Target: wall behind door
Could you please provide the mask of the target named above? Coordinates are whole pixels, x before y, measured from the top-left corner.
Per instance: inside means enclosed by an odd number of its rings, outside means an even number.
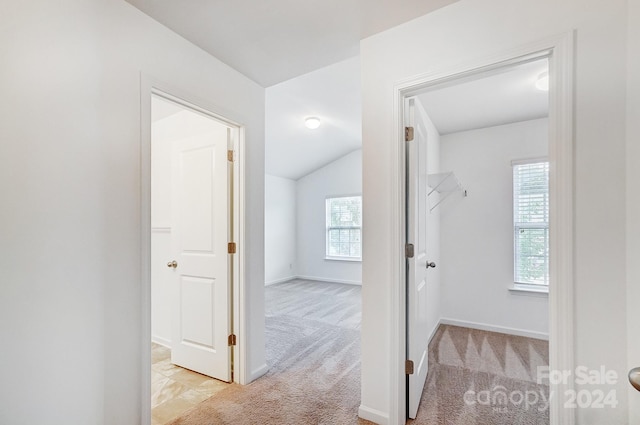
[[[638,327],[640,323],[640,311],[637,307],[637,301],[640,297],[640,264],[637,260],[640,256],[640,199],[640,166],[640,144],[637,136],[640,132],[640,53],[640,0],[630,0],[628,16],[628,39],[627,124],[627,180],[627,279],[627,320],[628,368],[640,367],[640,338],[638,338]],[[629,424],[640,423],[640,394],[629,385]]]

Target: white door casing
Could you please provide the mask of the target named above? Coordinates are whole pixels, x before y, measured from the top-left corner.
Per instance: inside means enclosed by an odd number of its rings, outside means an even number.
[[[574,110],[574,65],[575,35],[574,30],[457,65],[439,69],[397,82],[394,87],[394,122],[397,126],[396,141],[398,147],[390,161],[395,190],[393,196],[398,202],[398,207],[393,211],[392,222],[396,230],[392,239],[394,250],[392,273],[401,281],[406,278],[406,260],[403,249],[406,238],[406,205],[402,201],[405,191],[406,144],[402,143],[406,121],[406,99],[430,87],[481,72],[536,58],[549,57],[550,92],[549,158],[554,170],[551,174],[550,195],[550,228],[554,230],[551,239],[550,259],[551,263],[549,304],[550,312],[550,330],[549,353],[551,370],[575,370],[575,364],[573,343],[575,326],[573,298],[574,290],[574,134],[573,130]],[[394,425],[406,423],[406,377],[401,362],[406,356],[407,317],[406,310],[407,285],[400,285],[392,290],[388,306],[391,312],[392,324],[390,357],[393,365],[391,382],[389,423]],[[576,423],[575,409],[563,409],[563,403],[552,397],[549,404],[551,425],[572,425]],[[556,394],[564,394],[575,391],[573,379],[550,384],[550,391]]]
[[[172,325],[172,363],[227,382],[231,381],[231,349],[227,341],[230,331],[230,281],[229,276],[230,258],[227,245],[230,240],[230,197],[229,178],[230,166],[227,158],[230,130],[226,125],[217,122],[212,132],[174,142],[172,150],[172,250],[177,266],[174,270],[175,276],[174,306]]]
[[[408,244],[413,244],[413,256],[407,256],[407,340],[407,358],[413,362],[413,373],[408,375],[408,415],[411,419],[416,417],[428,370],[428,347],[430,332],[428,326],[427,301],[427,282],[429,271],[426,266],[430,261],[428,257],[427,246],[427,219],[429,212],[427,201],[427,139],[426,134],[416,128],[414,99],[408,99],[406,111],[407,126],[415,128],[412,141],[406,142],[406,166],[407,178],[406,182],[407,232],[406,239]]]

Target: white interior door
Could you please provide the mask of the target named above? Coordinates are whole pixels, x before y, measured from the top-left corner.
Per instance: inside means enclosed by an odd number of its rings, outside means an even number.
[[[406,145],[406,162],[407,176],[406,181],[407,233],[406,237],[407,243],[413,245],[413,256],[408,256],[407,261],[407,358],[413,362],[413,373],[408,376],[408,415],[411,419],[416,417],[428,370],[428,345],[430,334],[428,323],[428,312],[427,281],[429,270],[426,265],[432,262],[428,257],[427,246],[427,218],[429,213],[427,201],[427,134],[420,131],[414,131],[413,141],[408,141]],[[407,99],[406,104],[406,126],[415,127],[415,105],[413,99]]]
[[[230,348],[227,341],[230,331],[230,287],[228,267],[230,263],[228,251],[230,213],[229,164],[227,157],[229,138],[229,128],[220,123],[212,132],[174,142],[172,148],[172,250],[175,256],[175,285],[172,327],[172,342],[171,359],[172,363],[227,382],[231,381]]]

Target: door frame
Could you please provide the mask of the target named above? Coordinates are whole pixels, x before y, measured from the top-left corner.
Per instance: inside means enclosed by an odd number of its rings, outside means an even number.
[[[552,230],[550,242],[550,280],[553,284],[549,291],[549,365],[551,370],[574,370],[574,263],[574,79],[574,30],[553,37],[467,62],[457,66],[447,67],[398,82],[393,86],[394,122],[396,127],[394,155],[391,159],[392,189],[396,207],[392,209],[392,245],[397,253],[392,260],[392,276],[396,276],[397,285],[392,285],[389,303],[391,316],[390,353],[391,366],[390,411],[390,424],[404,424],[406,420],[406,377],[405,373],[406,345],[406,282],[404,249],[406,241],[405,172],[405,99],[431,87],[452,82],[521,62],[548,57],[550,85],[549,98],[549,160],[551,164],[550,185],[550,226]],[[575,425],[575,409],[564,409],[559,396],[573,390],[574,382],[551,384],[550,393],[557,395],[550,400],[550,425]]]
[[[230,181],[233,193],[230,203],[232,209],[231,220],[231,229],[237,248],[236,253],[231,256],[229,275],[232,282],[230,287],[232,315],[230,319],[233,332],[236,336],[237,345],[232,346],[231,359],[233,370],[233,383],[246,384],[249,377],[246,371],[247,358],[246,341],[245,280],[243,271],[245,262],[245,176],[245,126],[230,119],[233,114],[225,108],[198,97],[180,88],[141,73],[140,78],[140,196],[141,246],[140,269],[141,295],[141,380],[142,424],[147,425],[151,423],[151,254],[151,105],[152,95],[156,95],[219,121],[232,128],[232,135],[234,148],[233,177]]]

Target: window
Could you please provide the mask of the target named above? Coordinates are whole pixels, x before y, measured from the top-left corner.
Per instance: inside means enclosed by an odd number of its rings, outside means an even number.
[[[513,194],[514,208],[513,212],[514,228],[514,284],[542,289],[548,287],[549,281],[549,163],[545,160],[534,160],[530,161],[513,162]]]
[[[354,196],[352,197],[338,197],[326,199],[326,256],[329,259],[348,260],[361,260],[361,235],[362,213],[362,205],[361,196]]]

